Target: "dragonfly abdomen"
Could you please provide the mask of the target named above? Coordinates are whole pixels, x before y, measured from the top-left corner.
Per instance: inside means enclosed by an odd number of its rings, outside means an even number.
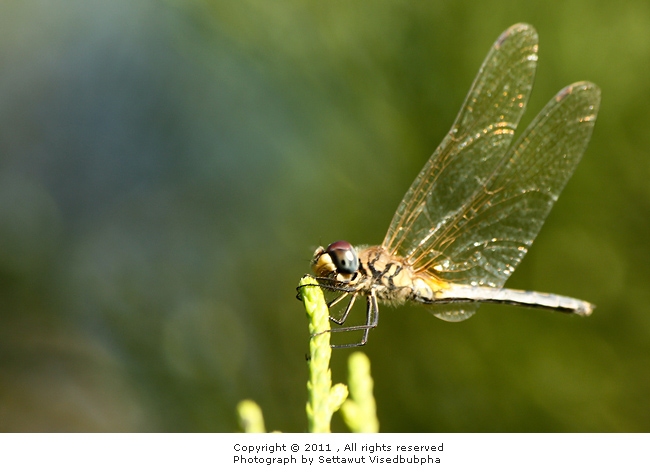
[[[465,285],[451,285],[446,289],[442,289],[437,292],[433,300],[420,302],[433,304],[456,303],[496,303],[548,309],[585,316],[589,316],[593,311],[594,305],[586,301],[554,294],[530,291],[487,287],[477,287]]]

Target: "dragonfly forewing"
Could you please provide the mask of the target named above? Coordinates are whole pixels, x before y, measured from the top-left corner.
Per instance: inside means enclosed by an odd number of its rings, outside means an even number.
[[[484,180],[494,172],[510,145],[531,93],[537,62],[538,40],[536,31],[530,25],[518,24],[505,31],[491,48],[480,70],[450,131],[425,165],[407,192],[392,220],[382,246],[388,251],[415,261],[421,258],[427,259],[437,253],[432,246],[435,236],[448,227],[453,225],[454,216],[474,196]]]

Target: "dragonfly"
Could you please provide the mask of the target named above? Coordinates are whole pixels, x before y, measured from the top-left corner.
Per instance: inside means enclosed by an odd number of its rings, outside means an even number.
[[[590,140],[600,104],[600,89],[591,82],[577,82],[564,88],[550,100],[513,145],[513,138],[531,93],[538,56],[538,34],[531,25],[517,24],[508,29],[496,40],[485,59],[457,117],[450,130],[416,178],[399,205],[381,245],[355,247],[343,240],[315,250],[310,266],[319,286],[338,295],[327,304],[331,307],[348,299],[340,318],[330,317],[338,325],[329,331],[363,331],[361,341],[332,347],[352,347],[365,345],[370,331],[378,325],[378,303],[397,305],[409,302],[422,304],[438,318],[453,322],[465,320],[473,315],[481,303],[496,303],[542,308],[585,316],[592,314],[595,305],[582,300],[553,294],[502,288],[528,251],[560,193],[577,166]],[[366,319],[364,325],[342,326],[356,301],[361,298],[366,300]]]

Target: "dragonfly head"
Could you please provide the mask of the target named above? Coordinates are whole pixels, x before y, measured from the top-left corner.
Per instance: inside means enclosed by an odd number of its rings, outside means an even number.
[[[345,241],[336,241],[326,248],[320,247],[316,250],[312,259],[312,270],[317,277],[336,277],[338,280],[347,281],[351,280],[353,276],[359,268],[359,260],[356,251],[351,244]]]

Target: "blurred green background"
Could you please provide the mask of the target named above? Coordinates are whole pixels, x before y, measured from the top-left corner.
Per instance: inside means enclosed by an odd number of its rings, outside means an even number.
[[[404,192],[451,125],[487,51],[501,32],[516,22],[531,22],[540,34],[540,58],[535,89],[524,122],[528,122],[556,92],[573,81],[590,80],[602,87],[603,103],[590,147],[535,243],[507,286],[559,293],[589,300],[599,305],[593,316],[585,319],[536,310],[484,305],[472,319],[458,324],[444,323],[418,307],[385,308],[365,350],[371,361],[382,432],[581,431],[650,431],[650,4],[645,0],[612,3],[592,0],[495,1],[154,1],[41,0],[1,2],[0,11],[0,431],[237,431],[235,405],[248,397],[262,405],[268,430],[305,431],[307,321],[294,292],[315,247],[338,239],[378,245]],[[345,381],[347,349],[333,354],[334,382]],[[344,429],[337,416],[333,428]]]

